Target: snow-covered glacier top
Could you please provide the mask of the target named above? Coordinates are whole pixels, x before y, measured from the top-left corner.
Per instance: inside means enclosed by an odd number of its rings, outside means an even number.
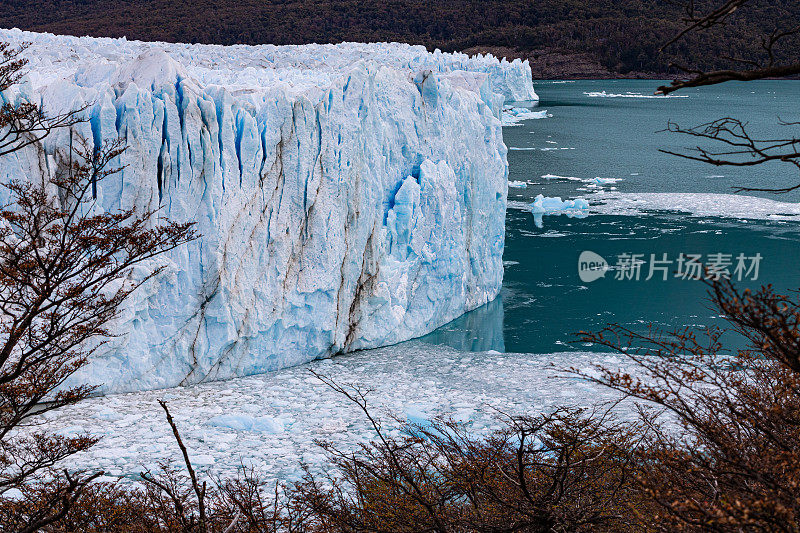
[[[499,116],[505,99],[535,99],[528,63],[432,52],[421,47],[395,44],[356,44],[293,46],[223,46],[150,43],[0,30],[0,41],[28,42],[29,73],[20,85],[0,95],[2,101],[34,100],[52,113],[85,107],[85,123],[49,135],[41,148],[32,147],[0,159],[0,181],[53,173],[56,153],[78,134],[92,146],[121,137],[128,145],[118,164],[123,170],[98,186],[95,210],[153,209],[175,221],[194,221],[201,238],[158,259],[162,272],[134,293],[113,328],[116,335],[76,378],[108,392],[158,388],[265,372],[353,350],[383,346],[420,336],[497,297],[502,281],[508,167]]]
[[[72,77],[78,84],[95,84],[121,63],[147,53],[164,52],[184,68],[183,75],[189,75],[202,85],[222,85],[234,90],[264,91],[278,84],[293,92],[319,95],[334,79],[350,69],[360,61],[413,72],[425,69],[443,73],[459,70],[488,73],[492,90],[512,101],[539,100],[531,84],[531,71],[527,61],[498,59],[490,54],[470,56],[460,53],[429,52],[424,46],[398,43],[356,43],[293,45],[236,45],[232,46],[132,41],[122,39],[65,36],[0,29],[0,40],[32,43],[29,56],[34,77],[42,77],[41,83],[56,77]],[[160,73],[155,69],[150,74],[155,77]]]

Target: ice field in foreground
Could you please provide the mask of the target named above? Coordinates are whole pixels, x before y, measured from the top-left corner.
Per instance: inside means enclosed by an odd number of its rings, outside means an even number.
[[[69,468],[102,469],[112,476],[135,475],[169,457],[180,465],[180,453],[157,400],[166,399],[196,468],[207,473],[232,476],[240,465],[253,466],[270,479],[289,480],[301,475],[300,460],[316,469],[324,467],[324,457],[314,441],[322,438],[350,450],[375,438],[359,408],[320,382],[308,369],[333,378],[341,384],[354,383],[372,390],[367,396],[374,414],[381,416],[396,435],[396,428],[387,417],[389,413],[416,424],[440,415],[462,421],[477,435],[499,427],[502,416],[514,414],[537,414],[561,405],[589,407],[617,397],[611,391],[559,372],[570,366],[588,371],[597,363],[612,368],[626,368],[626,362],[609,353],[571,352],[541,355],[488,352],[465,352],[417,341],[365,351],[254,376],[158,391],[147,391],[93,398],[49,414],[36,430],[55,430],[67,436],[88,432],[103,437],[94,447],[69,459]]]
[[[29,72],[23,83],[1,96],[6,101],[32,100],[51,113],[85,107],[86,121],[74,131],[93,146],[122,136],[129,146],[118,162],[125,168],[98,188],[98,209],[157,209],[172,220],[196,222],[201,239],[160,259],[167,268],[134,295],[113,331],[120,334],[75,380],[100,385],[105,393],[177,386],[265,372],[348,351],[387,345],[423,335],[496,297],[501,285],[508,169],[500,117],[505,100],[535,100],[528,63],[426,51],[423,47],[387,43],[295,46],[227,46],[154,43],[0,30],[0,41],[32,43],[26,51]],[[53,172],[56,151],[69,145],[69,133],[61,130],[46,139],[45,151],[28,150],[0,159],[0,180]]]

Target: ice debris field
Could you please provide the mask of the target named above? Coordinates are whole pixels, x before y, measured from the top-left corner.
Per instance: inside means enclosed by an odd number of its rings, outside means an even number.
[[[191,384],[270,371],[353,350],[383,346],[418,337],[495,298],[501,288],[508,170],[500,116],[506,100],[536,100],[528,63],[426,51],[423,47],[387,43],[291,46],[226,46],[149,43],[106,38],[70,37],[0,29],[0,41],[32,43],[25,53],[29,71],[21,84],[1,95],[4,102],[35,101],[51,114],[85,107],[85,121],[73,132],[94,145],[122,137],[129,147],[118,162],[124,170],[98,187],[96,209],[151,208],[176,221],[194,221],[202,238],[158,260],[167,268],[134,295],[113,330],[119,334],[74,380],[101,386],[101,392],[123,392]],[[69,144],[69,133],[61,130],[46,139],[44,152],[31,149],[0,159],[0,179],[54,172],[54,153]]]
[[[577,182],[583,185],[574,190],[586,193],[573,199],[563,200],[559,197],[549,197],[539,194],[531,202],[514,199],[508,201],[507,208],[531,212],[536,227],[543,228],[543,215],[564,215],[571,218],[584,218],[590,215],[643,216],[655,213],[669,213],[701,218],[708,217],[749,221],[758,220],[783,222],[800,220],[800,206],[796,203],[739,194],[705,193],[675,193],[619,192],[616,186],[624,179],[599,177],[591,178],[545,174],[540,178],[547,181]],[[536,180],[512,181],[507,185],[513,189],[526,189],[529,185],[542,183]]]
[[[716,217],[730,219],[753,220],[790,221],[800,220],[800,204],[793,202],[786,202],[765,198],[744,195],[707,193],[626,193],[600,190],[589,196],[593,212],[599,214],[607,214],[637,216],[656,211],[685,213],[695,217]]]
[[[488,352],[465,352],[415,341],[394,346],[356,353],[254,376],[161,391],[148,391],[99,397],[45,415],[39,430],[53,430],[65,435],[93,434],[102,438],[93,448],[70,458],[69,468],[102,469],[111,477],[136,475],[145,469],[157,469],[159,461],[172,460],[177,467],[181,461],[180,453],[157,399],[166,400],[197,470],[213,475],[232,476],[240,466],[252,467],[272,480],[293,480],[302,475],[301,460],[316,471],[326,467],[325,457],[315,442],[321,438],[349,451],[376,438],[362,412],[345,398],[327,387],[309,372],[309,368],[342,384],[353,383],[372,391],[366,396],[373,413],[381,418],[391,435],[398,435],[398,426],[389,415],[417,424],[441,415],[463,422],[478,436],[499,428],[504,415],[543,412],[562,406],[587,407],[615,399],[615,393],[559,371],[571,367],[590,372],[596,363],[612,368],[625,368],[625,362],[612,354],[577,352],[541,355]],[[620,416],[632,416],[635,411],[626,409]]]

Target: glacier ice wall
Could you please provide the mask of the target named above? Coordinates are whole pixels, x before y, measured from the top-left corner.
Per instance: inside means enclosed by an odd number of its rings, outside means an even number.
[[[16,92],[2,95],[5,100],[24,98],[40,101],[51,112],[87,106],[86,119],[75,131],[93,143],[123,137],[129,146],[119,162],[125,169],[99,186],[97,209],[160,208],[163,217],[196,222],[202,238],[159,259],[168,268],[135,293],[114,327],[119,336],[75,378],[114,392],[164,387],[263,372],[346,351],[387,345],[422,335],[495,298],[501,286],[508,167],[499,116],[504,98],[535,99],[527,63],[436,53],[402,44],[351,44],[286,47],[188,45],[67,37],[0,29],[0,41],[29,41],[30,74]],[[67,143],[69,132],[61,131],[48,137],[43,150],[28,150],[0,160],[0,179],[52,171],[52,152]]]

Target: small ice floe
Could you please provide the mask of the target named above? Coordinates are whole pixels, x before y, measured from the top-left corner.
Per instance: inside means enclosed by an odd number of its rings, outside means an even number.
[[[589,204],[585,199],[579,198],[572,200],[563,200],[559,197],[546,197],[541,194],[539,194],[529,208],[534,217],[535,225],[539,228],[543,228],[543,215],[559,215],[563,214],[571,218],[585,218],[588,214]]]
[[[110,408],[105,406],[101,406],[95,410],[94,415],[96,418],[109,421],[117,421],[123,418],[121,414],[114,410]]]
[[[216,461],[212,455],[208,454],[199,454],[192,456],[192,462],[197,465],[202,466],[208,466],[213,465]]]
[[[584,92],[583,94],[588,97],[603,98],[630,98],[653,99],[676,98],[688,98],[689,95],[665,95],[645,94],[633,92],[617,93],[608,93],[604,90],[602,91],[598,91]]]
[[[347,424],[342,418],[338,417],[333,419],[328,420],[320,427],[319,431],[324,434],[330,434],[343,433],[347,431]]]
[[[602,187],[602,186],[615,184],[622,180],[619,178],[606,178],[596,177],[585,181],[591,186],[598,187]]]
[[[508,186],[512,188],[518,188],[523,189],[527,187],[527,182],[523,181],[517,181],[511,180],[508,182]]]
[[[87,428],[82,425],[72,425],[60,429],[56,432],[58,435],[67,438],[72,438],[82,436],[87,434],[88,432]]]
[[[564,176],[552,174],[546,174],[541,176],[542,179],[551,180],[578,181],[586,184],[590,187],[601,187],[615,184],[623,180],[620,178],[604,178],[598,177],[587,179],[571,176]]]
[[[537,110],[535,111],[529,108],[521,107],[504,106],[502,113],[502,126],[518,126],[522,121],[527,120],[549,118],[553,116],[545,110]]]
[[[423,406],[419,406],[414,404],[410,404],[405,407],[405,417],[406,423],[415,426],[422,428],[430,428],[432,424],[432,419],[434,418],[429,411]]]
[[[24,498],[24,494],[19,489],[15,488],[6,489],[2,496],[7,499],[12,501],[21,500]]]
[[[214,427],[225,428],[240,431],[246,431],[262,433],[280,433],[284,431],[284,425],[282,421],[269,416],[265,416],[255,417],[250,415],[238,414],[233,414],[229,415],[221,415],[210,419],[207,424]]]
[[[582,198],[578,198],[573,200],[566,200],[562,201],[560,197],[545,197],[540,193],[531,205],[531,211],[534,213],[548,214],[565,212],[575,210],[587,210],[589,206],[588,202]]]
[[[541,178],[548,180],[558,180],[579,181],[584,181],[580,179],[581,178],[570,176],[564,176],[552,174],[546,174],[541,176]]]

